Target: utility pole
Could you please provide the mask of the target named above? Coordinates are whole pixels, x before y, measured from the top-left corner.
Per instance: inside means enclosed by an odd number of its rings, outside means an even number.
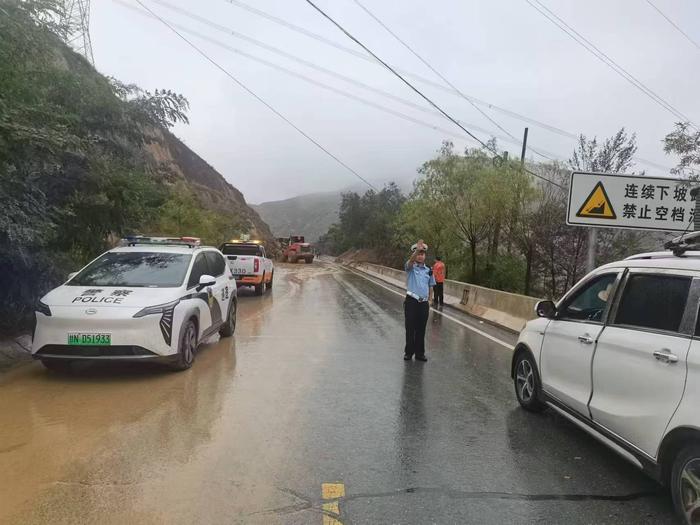
[[[521,168],[524,167],[526,151],[527,148],[528,130],[527,126],[524,130],[523,142],[522,146],[521,159]]]

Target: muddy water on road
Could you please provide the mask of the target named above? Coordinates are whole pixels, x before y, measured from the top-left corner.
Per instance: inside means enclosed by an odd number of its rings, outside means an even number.
[[[0,378],[0,523],[192,523],[195,519],[216,522],[250,521],[249,513],[258,501],[286,506],[293,498],[274,489],[270,467],[283,452],[279,437],[280,416],[276,408],[283,399],[290,414],[294,413],[295,392],[299,392],[307,373],[301,368],[275,366],[274,356],[267,349],[285,339],[284,331],[270,331],[272,323],[284,327],[284,320],[272,316],[272,304],[299,300],[300,286],[313,275],[313,269],[300,268],[291,274],[279,268],[273,293],[259,298],[242,289],[236,337],[219,340],[218,336],[201,348],[193,368],[177,374],[156,366],[131,365],[78,367],[74,373],[65,375],[48,372],[38,363],[21,367]],[[251,362],[243,375],[237,368],[237,349],[244,348]],[[261,393],[263,384],[287,385]],[[294,386],[290,385],[288,373],[294,374]]]

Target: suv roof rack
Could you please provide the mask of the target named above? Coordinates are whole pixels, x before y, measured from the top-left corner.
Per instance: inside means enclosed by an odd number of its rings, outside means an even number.
[[[195,237],[151,237],[138,235],[122,238],[119,244],[121,246],[154,245],[186,246],[190,248],[202,247],[200,239]]]
[[[700,231],[694,231],[674,238],[664,244],[664,248],[670,250],[675,256],[679,257],[684,256],[687,251],[696,251],[700,250]]]
[[[627,257],[623,260],[640,260],[663,259],[667,259],[672,258],[677,256],[671,251],[660,251],[656,252],[649,252],[637,254]],[[700,258],[700,251],[690,251],[690,249],[677,257],[690,258]]]

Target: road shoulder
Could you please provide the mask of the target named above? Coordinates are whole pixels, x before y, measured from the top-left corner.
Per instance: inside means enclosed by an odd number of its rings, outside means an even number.
[[[27,334],[14,337],[0,337],[0,373],[4,373],[18,365],[32,361],[30,350],[31,346],[31,336]]]

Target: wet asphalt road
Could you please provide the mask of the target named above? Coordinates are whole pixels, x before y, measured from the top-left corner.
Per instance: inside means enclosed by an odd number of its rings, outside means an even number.
[[[274,291],[261,298],[242,291],[236,337],[204,344],[191,371],[177,373],[131,365],[80,368],[68,376],[51,373],[35,362],[0,376],[0,523],[198,524],[310,524],[613,523],[674,523],[669,497],[641,473],[568,422],[551,413],[535,416],[518,409],[509,377],[510,350],[447,318],[431,313],[427,337],[429,363],[402,361],[403,326],[401,297],[361,277],[334,266],[318,264],[277,267]],[[515,337],[451,312],[454,316],[511,344]],[[325,496],[345,493],[337,502],[340,514],[336,521],[333,500],[324,508],[322,484],[342,482],[342,486],[326,486]]]

